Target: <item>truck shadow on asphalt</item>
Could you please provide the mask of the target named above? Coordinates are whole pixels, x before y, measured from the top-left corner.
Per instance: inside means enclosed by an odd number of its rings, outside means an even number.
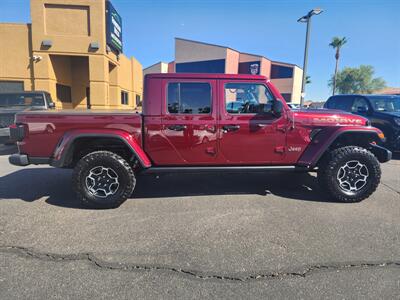
[[[149,175],[138,176],[136,188],[129,202],[139,198],[156,198],[198,196],[241,195],[258,195],[265,196],[266,201],[272,199],[272,195],[294,200],[303,201],[331,202],[326,195],[320,191],[315,177],[309,174],[281,172],[274,173],[218,174],[171,174],[159,176]],[[47,204],[70,208],[83,208],[73,192],[71,184],[72,170],[49,168],[30,168],[16,171],[0,178],[0,199],[18,199],[28,202],[36,201],[44,197]]]

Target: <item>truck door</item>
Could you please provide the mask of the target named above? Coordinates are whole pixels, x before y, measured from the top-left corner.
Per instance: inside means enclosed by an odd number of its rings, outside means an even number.
[[[218,126],[220,132],[219,155],[225,159],[225,164],[237,164],[242,165],[261,164],[279,164],[283,160],[286,143],[286,131],[288,123],[285,115],[278,117],[272,113],[272,105],[275,98],[265,83],[246,81],[220,81],[220,121]]]
[[[217,120],[216,81],[203,79],[166,79],[164,82],[164,98],[162,110],[163,112],[161,123],[161,134],[162,140],[160,144],[160,149],[156,155],[157,163],[161,165],[203,165],[215,164],[217,159]]]

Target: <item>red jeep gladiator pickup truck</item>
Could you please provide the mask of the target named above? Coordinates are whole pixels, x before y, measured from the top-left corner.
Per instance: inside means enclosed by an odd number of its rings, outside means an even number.
[[[135,176],[144,172],[212,172],[287,170],[306,172],[317,171],[319,185],[337,201],[356,202],[365,199],[375,191],[380,181],[381,173],[379,162],[385,162],[391,159],[391,152],[380,146],[385,137],[380,130],[370,126],[369,121],[363,117],[335,110],[290,110],[277,89],[264,76],[213,74],[152,74],[145,77],[143,110],[142,114],[129,111],[33,111],[17,113],[16,122],[10,129],[11,136],[18,141],[19,153],[9,156],[10,163],[20,166],[32,164],[49,164],[56,167],[73,168],[73,186],[84,205],[99,208],[117,207],[131,195],[135,187]]]

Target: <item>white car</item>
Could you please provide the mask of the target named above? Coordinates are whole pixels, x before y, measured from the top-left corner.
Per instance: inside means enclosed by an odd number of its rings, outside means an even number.
[[[287,105],[288,105],[290,109],[300,109],[300,105],[299,104],[287,103]]]

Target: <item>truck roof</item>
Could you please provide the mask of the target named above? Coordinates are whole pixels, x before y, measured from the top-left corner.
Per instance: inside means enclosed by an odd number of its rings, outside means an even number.
[[[199,79],[232,79],[253,80],[267,80],[267,77],[259,75],[241,74],[227,74],[207,73],[151,73],[153,74],[148,74],[144,77],[151,78],[166,78]]]
[[[383,98],[394,97],[396,98],[400,96],[400,95],[396,94],[340,94],[336,95],[330,96],[330,98],[333,97],[338,97],[336,98],[343,97],[350,97],[348,96],[355,97],[381,97]]]
[[[34,91],[22,91],[6,92],[0,92],[0,94],[4,95],[5,94],[9,95],[10,94],[37,94],[48,93],[50,92],[40,90],[36,90]]]

